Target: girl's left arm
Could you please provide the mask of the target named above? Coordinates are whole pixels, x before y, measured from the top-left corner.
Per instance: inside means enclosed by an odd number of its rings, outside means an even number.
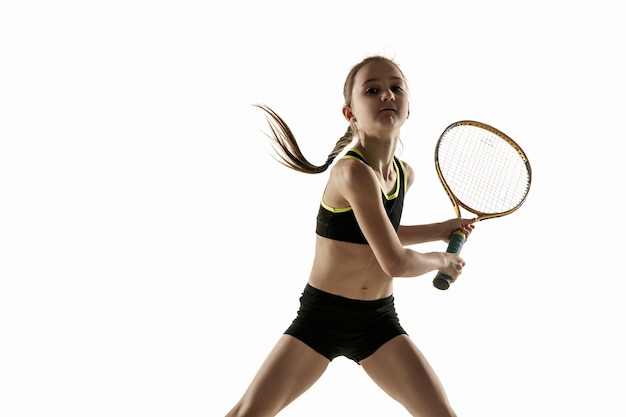
[[[443,222],[420,225],[400,226],[398,232],[398,236],[403,246],[406,246],[441,240],[447,243],[453,232],[459,229],[465,233],[467,239],[474,228],[475,218],[454,218]]]
[[[454,218],[443,222],[419,225],[412,225],[408,226],[400,225],[398,232],[398,236],[403,246],[407,246],[435,241],[443,241],[447,243],[452,233],[459,229],[463,231],[468,238],[474,228],[475,218]],[[414,172],[409,165],[404,162],[407,178],[407,192],[414,181]]]

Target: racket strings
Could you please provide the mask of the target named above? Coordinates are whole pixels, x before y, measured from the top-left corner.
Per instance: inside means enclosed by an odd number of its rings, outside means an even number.
[[[443,135],[438,146],[438,161],[441,172],[451,191],[461,203],[478,212],[492,214],[506,212],[515,208],[523,202],[529,187],[530,176],[525,161],[517,150],[508,142],[497,134],[479,127],[470,125],[460,125],[452,128]]]

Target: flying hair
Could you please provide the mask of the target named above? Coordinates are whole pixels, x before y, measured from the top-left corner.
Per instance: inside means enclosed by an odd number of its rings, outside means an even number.
[[[264,111],[271,132],[268,136],[277,155],[279,162],[287,167],[297,171],[310,174],[321,173],[325,171],[329,168],[336,157],[351,143],[358,134],[358,130],[355,123],[351,121],[345,133],[339,138],[324,164],[320,165],[316,165],[307,160],[301,151],[296,139],[288,124],[271,108],[264,104],[254,104],[254,106]],[[378,55],[374,55],[366,58],[351,68],[344,83],[343,93],[345,106],[351,106],[354,83],[357,72],[365,65],[372,62],[384,62],[396,66],[404,78],[404,75],[396,63],[391,59]]]

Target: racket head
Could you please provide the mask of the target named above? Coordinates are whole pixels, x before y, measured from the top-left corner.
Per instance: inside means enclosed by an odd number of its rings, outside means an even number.
[[[479,220],[503,216],[512,213],[524,203],[530,189],[532,173],[528,158],[522,149],[514,140],[494,127],[478,121],[464,120],[453,123],[446,128],[438,140],[435,151],[435,165],[440,180],[453,204],[457,217],[461,217],[460,207],[476,215]]]

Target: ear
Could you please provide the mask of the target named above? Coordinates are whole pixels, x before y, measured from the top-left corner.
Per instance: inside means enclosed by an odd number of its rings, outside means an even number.
[[[342,109],[342,112],[345,118],[348,122],[351,122],[353,120],[354,116],[352,112],[350,107],[346,106],[345,105]]]

